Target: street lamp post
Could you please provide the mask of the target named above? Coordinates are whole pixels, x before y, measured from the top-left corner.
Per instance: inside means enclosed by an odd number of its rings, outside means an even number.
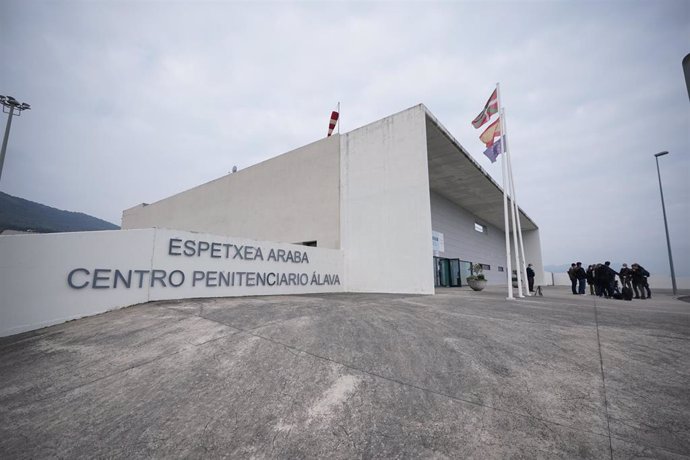
[[[671,274],[673,293],[674,297],[677,293],[677,288],[672,255],[670,240],[666,215],[663,191],[660,173],[659,166],[658,158],[669,153],[668,151],[663,151],[654,155],[656,160],[656,164],[659,182],[662,206],[666,236],[668,252]]]
[[[8,141],[12,118],[15,114],[20,117],[22,111],[30,109],[30,105],[26,103],[21,103],[11,96],[6,96],[0,95],[0,104],[2,104],[4,113],[8,113],[8,117],[1,150],[0,153],[0,177],[1,179]]]

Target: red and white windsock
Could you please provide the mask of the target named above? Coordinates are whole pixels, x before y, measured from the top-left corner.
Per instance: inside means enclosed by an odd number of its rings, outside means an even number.
[[[339,106],[336,110],[332,111],[332,112],[329,123],[328,135],[326,136],[331,136],[334,129],[337,123],[339,116]]]

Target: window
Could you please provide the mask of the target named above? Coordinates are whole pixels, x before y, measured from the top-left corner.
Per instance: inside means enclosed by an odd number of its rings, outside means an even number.
[[[504,271],[504,267],[500,266],[498,266],[498,270],[499,272],[503,272]]]
[[[486,264],[481,264],[482,269],[486,271],[489,271],[491,268],[491,266]]]
[[[484,225],[475,222],[474,227],[477,232],[486,234],[487,232],[487,227]]]

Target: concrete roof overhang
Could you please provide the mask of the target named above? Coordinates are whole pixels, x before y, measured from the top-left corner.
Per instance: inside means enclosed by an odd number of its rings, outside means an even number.
[[[504,216],[503,190],[438,121],[427,109],[426,116],[427,150],[430,190],[440,195],[475,215],[479,220],[503,230],[505,229]],[[520,209],[520,223],[523,231],[538,229],[537,224]],[[511,205],[510,196],[507,203]]]

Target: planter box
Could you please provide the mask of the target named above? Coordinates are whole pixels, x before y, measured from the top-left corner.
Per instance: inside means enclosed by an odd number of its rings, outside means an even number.
[[[467,282],[470,287],[475,291],[479,291],[483,290],[486,286],[487,282],[486,280],[468,279],[467,278]]]

